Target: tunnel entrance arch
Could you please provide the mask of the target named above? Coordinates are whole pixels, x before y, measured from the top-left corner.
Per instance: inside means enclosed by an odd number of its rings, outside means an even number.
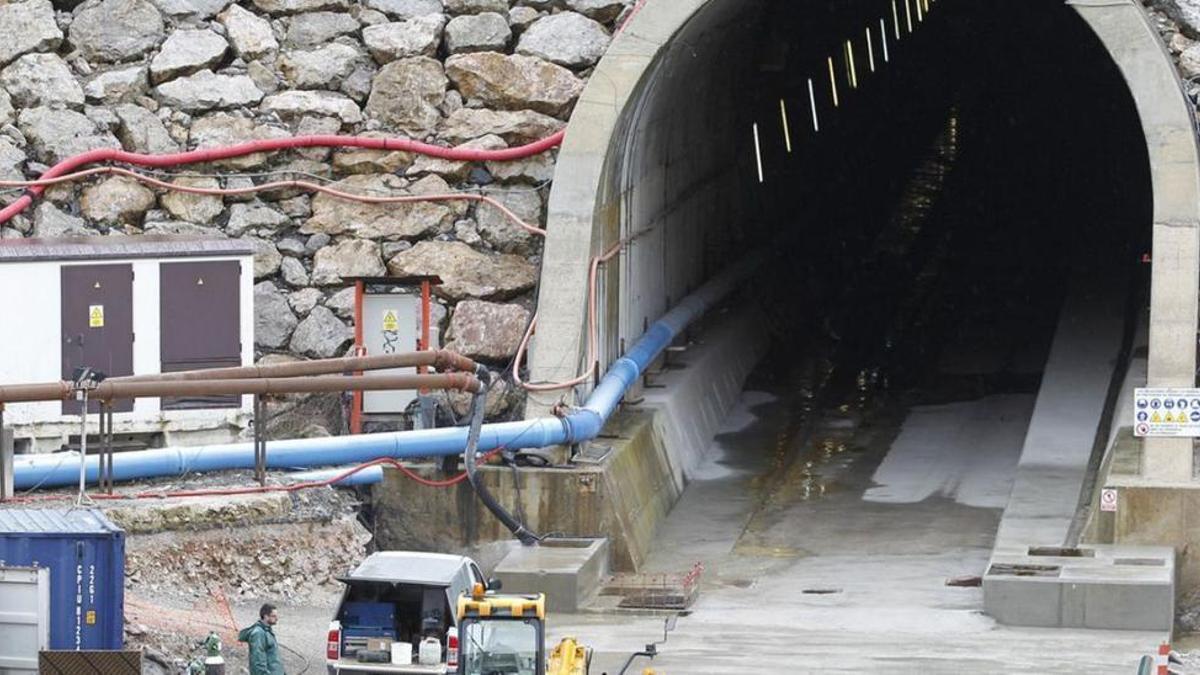
[[[747,215],[719,196],[739,183],[719,171],[701,177],[681,191],[671,184],[671,164],[692,160],[672,151],[682,144],[705,144],[719,154],[725,135],[745,120],[728,116],[695,114],[656,121],[638,113],[650,84],[672,91],[671,70],[697,72],[699,62],[715,75],[699,86],[677,87],[678,109],[702,107],[706,98],[737,95],[738,71],[723,67],[729,56],[703,47],[722,33],[759,29],[771,2],[722,2],[718,0],[649,1],[640,9],[603,59],[578,104],[558,160],[555,184],[550,197],[548,231],[539,304],[539,330],[532,350],[531,375],[534,380],[559,381],[572,378],[585,365],[587,273],[589,259],[630,234],[630,220],[662,220],[667,229],[716,214],[733,222]],[[1192,386],[1195,373],[1200,206],[1200,170],[1191,111],[1171,62],[1141,6],[1135,2],[1076,0],[1070,7],[1094,33],[1123,77],[1126,89],[1116,95],[1130,98],[1141,126],[1150,178],[1153,264],[1151,273],[1149,382],[1153,386]],[[637,339],[637,330],[704,278],[703,251],[689,250],[673,257],[678,264],[653,266],[657,250],[672,243],[649,235],[602,272],[600,361],[602,366],[618,356],[624,340]],[[1181,480],[1191,476],[1191,458],[1183,442],[1159,439],[1145,447],[1144,475],[1163,480]],[[629,151],[636,144],[658,144],[657,167],[640,167],[638,191],[630,189],[631,164],[650,156]],[[773,67],[769,48],[758,59],[758,68]],[[948,12],[958,0],[938,0],[939,10]],[[879,58],[886,45],[875,43],[872,58]],[[701,238],[682,238],[694,248]],[[541,412],[535,403],[529,414]]]

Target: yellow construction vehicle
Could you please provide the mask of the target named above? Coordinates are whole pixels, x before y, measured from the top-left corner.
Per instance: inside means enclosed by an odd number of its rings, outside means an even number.
[[[553,649],[547,659],[545,635],[545,595],[501,594],[484,590],[483,584],[475,584],[470,595],[465,593],[459,597],[457,609],[458,625],[450,630],[447,643],[449,671],[461,675],[588,675],[593,651],[573,637],[563,638]],[[636,656],[654,658],[657,652],[654,645],[647,645],[646,651],[632,655],[620,672],[625,674]],[[653,675],[653,671],[646,669],[642,675]]]
[[[529,595],[487,593],[481,584],[476,584],[470,596],[463,594],[458,601],[458,635],[453,637],[451,648],[460,675],[588,675],[592,651],[572,638],[565,638],[546,656],[545,633],[545,596],[541,594]]]

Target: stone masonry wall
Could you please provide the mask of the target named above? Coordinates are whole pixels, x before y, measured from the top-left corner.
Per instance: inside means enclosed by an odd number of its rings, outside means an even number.
[[[64,157],[102,146],[156,154],[301,134],[356,134],[412,138],[447,146],[497,149],[529,143],[562,129],[588,76],[633,0],[85,0],[0,0],[0,179],[33,178]],[[346,354],[352,339],[352,290],[338,284],[342,276],[436,274],[444,278],[435,312],[444,345],[501,367],[512,358],[532,307],[542,243],[488,206],[460,202],[370,206],[286,189],[231,199],[152,190],[126,177],[111,177],[53,187],[29,210],[0,229],[2,238],[99,234],[222,234],[255,244],[256,349],[261,362]],[[331,183],[344,191],[376,195],[430,194],[469,189],[496,197],[527,221],[542,225],[554,152],[512,163],[456,163],[385,151],[306,149],[178,168],[171,180],[196,186],[237,187],[294,177]],[[489,415],[501,416],[520,400],[503,385],[489,401]],[[4,191],[0,205],[11,203],[21,192]]]
[[[1175,60],[1184,81],[1185,90],[1193,105],[1200,105],[1200,0],[1142,0],[1150,12],[1154,24]]]

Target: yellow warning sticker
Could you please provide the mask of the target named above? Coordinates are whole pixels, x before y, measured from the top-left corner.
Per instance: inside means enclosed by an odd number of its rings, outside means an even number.
[[[104,325],[104,305],[91,305],[89,308],[89,327],[94,328],[102,328]]]
[[[394,310],[386,310],[384,313],[382,323],[382,330],[386,332],[395,332],[399,330],[399,322],[397,314]]]
[[[1161,417],[1157,411],[1152,414],[1150,421],[1153,423],[1158,423],[1162,421]]]
[[[1167,423],[1171,423],[1174,422],[1174,418],[1170,412],[1166,412],[1163,417],[1163,421]]]
[[[96,625],[96,610],[88,610],[86,613],[86,625]]]

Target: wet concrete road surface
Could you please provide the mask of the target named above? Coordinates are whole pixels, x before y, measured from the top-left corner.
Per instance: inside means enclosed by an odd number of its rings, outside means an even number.
[[[698,560],[705,565],[700,598],[670,637],[652,666],[664,673],[1131,673],[1162,636],[1146,633],[1022,629],[999,626],[982,613],[982,589],[947,585],[947,580],[983,574],[1033,405],[1032,392],[1001,392],[963,401],[911,406],[883,406],[866,412],[823,415],[807,432],[787,431],[796,403],[787,392],[750,391],[730,416],[725,433],[714,442],[704,467],[662,528],[659,547],[648,562],[649,571],[682,571]],[[661,638],[662,618],[652,616],[597,614],[550,617],[552,636],[576,635],[597,649],[594,672],[617,672],[625,656],[647,642]]]

